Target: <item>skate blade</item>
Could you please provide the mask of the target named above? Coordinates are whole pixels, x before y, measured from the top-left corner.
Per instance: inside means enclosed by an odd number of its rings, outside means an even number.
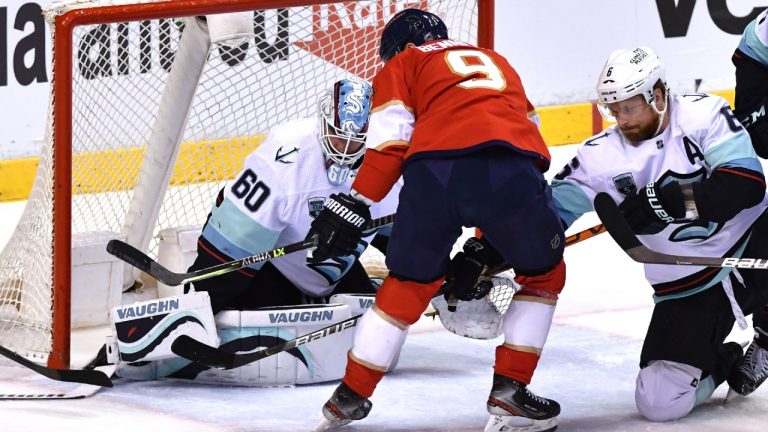
[[[348,419],[344,420],[330,420],[324,417],[323,417],[321,421],[313,430],[313,432],[320,432],[333,431],[350,423],[352,421]]]
[[[543,420],[536,420],[518,416],[500,415],[491,415],[491,416],[483,432],[550,432],[556,430],[558,425],[557,418],[555,417]]]
[[[731,388],[729,388],[726,397],[724,401],[724,404],[726,404],[742,397],[744,396],[740,394]]]

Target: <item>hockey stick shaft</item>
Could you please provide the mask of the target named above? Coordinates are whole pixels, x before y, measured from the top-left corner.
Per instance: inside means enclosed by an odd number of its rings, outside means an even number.
[[[658,264],[685,265],[730,268],[768,269],[768,259],[760,258],[712,257],[704,257],[672,255],[654,251],[642,244],[629,225],[613,200],[607,193],[599,193],[596,197],[594,203],[595,210],[611,236],[622,249],[635,261],[646,264]]]
[[[598,224],[594,226],[581,231],[574,234],[566,237],[565,244],[566,247],[575,244],[593,237],[606,232],[605,226],[602,224]]]
[[[310,249],[317,247],[317,237],[308,239],[236,260],[227,262],[214,266],[186,273],[177,273],[166,268],[138,249],[122,241],[113,239],[108,242],[107,252],[146,273],[163,283],[170,286],[175,286],[209,278],[224,274],[295,252]],[[371,229],[394,223],[394,214],[373,220],[365,228]]]
[[[225,369],[237,368],[279,353],[287,351],[307,343],[330,335],[355,326],[363,314],[352,317],[278,345],[255,352],[241,354],[229,353],[203,343],[187,335],[179,336],[173,343],[171,348],[174,353],[182,357],[207,366]]]
[[[50,379],[58,381],[87,384],[104,387],[112,387],[112,383],[109,377],[103,372],[96,370],[78,370],[56,369],[45,367],[33,362],[18,354],[4,347],[0,346],[0,354],[19,364],[28,368]]]
[[[571,246],[578,243],[596,236],[607,231],[603,224],[598,224],[591,227],[566,237],[565,242],[565,247]],[[504,263],[502,264],[488,269],[483,276],[485,277],[489,277],[510,269],[512,267],[505,263]]]

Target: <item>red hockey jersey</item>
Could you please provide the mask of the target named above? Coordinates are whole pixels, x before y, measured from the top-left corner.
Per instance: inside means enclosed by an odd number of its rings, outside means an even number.
[[[451,40],[439,40],[403,51],[388,62],[373,79],[374,95],[367,139],[368,149],[353,188],[374,201],[381,200],[401,175],[403,162],[416,157],[449,157],[466,153],[474,147],[491,140],[505,141],[515,149],[539,158],[543,171],[548,168],[550,155],[536,125],[527,116],[533,108],[527,99],[520,78],[504,57],[494,51]]]

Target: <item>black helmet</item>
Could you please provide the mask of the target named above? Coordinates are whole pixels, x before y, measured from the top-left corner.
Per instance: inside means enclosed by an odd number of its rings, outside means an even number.
[[[382,33],[379,53],[382,61],[386,62],[403,50],[407,43],[412,43],[418,46],[430,41],[448,38],[448,34],[447,27],[439,17],[434,14],[422,10],[412,9],[406,9],[396,14],[385,26]]]

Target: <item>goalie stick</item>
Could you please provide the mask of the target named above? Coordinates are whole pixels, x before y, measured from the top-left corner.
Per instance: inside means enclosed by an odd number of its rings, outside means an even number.
[[[71,390],[60,393],[18,393],[0,394],[0,400],[57,400],[80,399],[91,396],[100,390],[101,386],[83,383]],[[107,376],[111,376],[116,368],[115,364],[95,367],[94,370],[99,371]]]
[[[619,246],[635,261],[646,264],[660,264],[683,265],[729,268],[768,269],[768,259],[758,258],[712,257],[704,257],[671,255],[654,251],[642,244],[625,219],[610,195],[601,192],[595,197],[594,205],[596,212],[610,234]]]
[[[234,369],[279,353],[290,350],[314,340],[319,339],[355,326],[362,316],[360,314],[326,327],[275,346],[254,352],[238,354],[226,352],[203,343],[186,335],[179,336],[173,343],[171,348],[174,353],[189,360],[211,367],[226,369]]]
[[[57,369],[51,368],[37,364],[14,352],[4,347],[0,346],[0,354],[19,364],[53,380],[105,387],[112,387],[113,385],[108,375],[101,371],[97,370],[77,370]]]
[[[223,263],[218,265],[190,272],[182,273],[174,272],[166,268],[138,249],[122,241],[114,239],[109,241],[107,245],[107,252],[153,277],[167,286],[175,286],[209,278],[234,271],[288,254],[298,251],[317,248],[318,237],[311,238],[240,259]],[[379,228],[394,222],[394,214],[370,221],[365,229]]]

